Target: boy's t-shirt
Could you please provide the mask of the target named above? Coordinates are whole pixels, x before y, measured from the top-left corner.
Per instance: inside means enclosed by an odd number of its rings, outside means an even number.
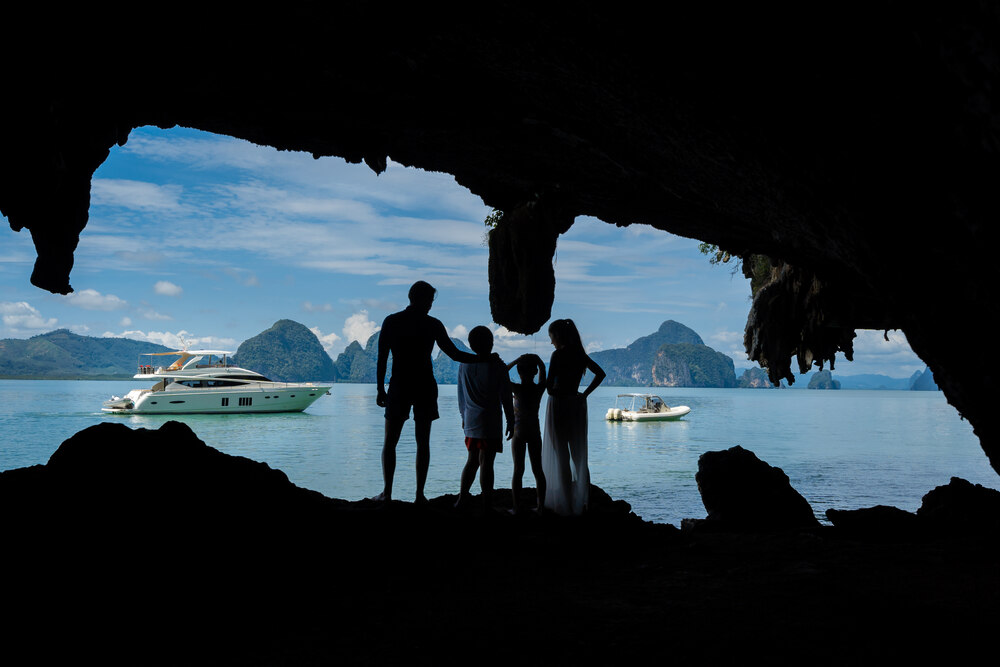
[[[464,432],[466,437],[481,439],[502,439],[504,434],[503,411],[503,401],[505,397],[509,400],[511,393],[509,377],[505,366],[496,359],[489,362],[469,364],[460,364],[458,374],[458,397],[459,409],[464,421]]]

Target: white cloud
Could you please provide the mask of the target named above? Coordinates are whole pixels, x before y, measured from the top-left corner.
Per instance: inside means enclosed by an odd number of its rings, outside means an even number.
[[[380,329],[380,325],[369,319],[368,310],[362,310],[346,318],[343,330],[344,338],[349,343],[353,341],[358,341],[363,347],[372,335]]]
[[[185,170],[201,170],[208,176],[183,189],[161,191],[161,199],[170,194],[196,215],[176,217],[168,226],[152,225],[144,233],[141,255],[132,236],[122,236],[122,222],[104,222],[99,235],[88,229],[89,254],[81,253],[79,259],[106,266],[109,256],[129,270],[148,270],[152,252],[158,261],[205,268],[206,261],[221,269],[241,251],[252,253],[270,267],[292,267],[367,277],[381,285],[412,283],[418,276],[442,287],[461,287],[486,292],[486,250],[482,245],[483,219],[488,209],[450,175],[423,171],[393,163],[380,177],[368,169],[336,158],[313,159],[310,155],[256,146],[245,141],[182,130],[171,132],[145,128],[134,131],[122,149],[128,160],[160,161],[183,165]],[[104,193],[141,204],[147,198],[158,201],[142,182],[105,179]],[[243,285],[255,285],[267,279],[261,268],[259,277],[240,268],[226,271]],[[238,179],[228,179],[211,171],[220,167],[245,171]],[[205,257],[204,248],[224,248],[228,252]]]
[[[530,336],[512,332],[502,325],[497,327],[493,330],[494,336],[494,348],[505,360],[509,361],[522,354],[531,352],[543,357],[552,350],[547,335],[543,332]]]
[[[177,349],[181,349],[184,345],[178,334],[167,332],[162,332],[152,331],[146,332],[139,330],[125,330],[117,333],[110,331],[105,332],[102,337],[126,338],[154,343]]]
[[[63,297],[69,305],[89,310],[109,311],[128,307],[128,303],[124,300],[115,295],[111,294],[104,295],[93,289],[83,289],[67,295]]]
[[[272,160],[271,152],[277,154],[276,149],[262,149],[249,142],[206,134],[188,138],[164,135],[154,130],[141,130],[131,134],[128,141],[122,150],[153,160],[179,162],[188,166],[203,169],[210,169],[222,166],[233,166],[245,169],[266,167]]]
[[[302,305],[302,309],[307,312],[328,312],[332,311],[332,307],[330,303],[318,304],[314,304],[308,301],[304,301]]]
[[[902,331],[892,331],[888,332],[869,330],[857,330],[854,345],[855,353],[884,356],[908,355],[913,354]]]
[[[231,204],[237,207],[250,209],[256,212],[269,211],[298,218],[318,218],[324,220],[350,220],[360,222],[373,222],[378,218],[371,206],[362,202],[344,199],[309,196],[285,189],[255,183],[229,186],[225,190],[234,198]]]
[[[125,327],[131,326],[132,322],[131,318],[124,316],[120,322],[120,326]]]
[[[228,267],[223,270],[228,276],[232,278],[240,284],[244,286],[251,287],[259,286],[259,281],[256,275],[252,272],[248,270],[234,267]]]
[[[221,349],[235,352],[238,347],[238,342],[234,339],[230,337],[203,336],[189,340],[190,347],[194,347],[196,343],[198,347],[214,349]]]
[[[894,377],[907,376],[926,367],[925,363],[912,351],[902,331],[888,331],[888,341],[884,331],[858,330],[854,343],[854,363],[837,363],[837,370],[845,375],[864,372],[883,373]]]
[[[0,302],[0,316],[5,327],[16,333],[46,331],[55,327],[58,321],[56,318],[46,318],[35,308],[26,302]]]
[[[335,333],[323,334],[318,327],[310,327],[310,331],[315,334],[328,354],[333,358],[342,351],[342,347],[336,344],[342,339]]]
[[[92,182],[91,193],[92,203],[98,205],[119,206],[132,209],[147,210],[174,209],[179,208],[179,199],[182,187],[174,185],[158,185],[153,183],[122,179],[108,179],[94,178]]]
[[[151,128],[144,128],[132,132],[123,150],[139,158],[178,163],[186,170],[212,170],[218,168],[236,168],[267,182],[282,181],[289,189],[287,200],[279,202],[281,207],[290,205],[302,215],[343,215],[352,208],[356,214],[365,214],[365,207],[390,208],[397,210],[433,210],[446,212],[449,216],[481,222],[489,210],[480,199],[458,184],[452,175],[403,166],[390,160],[386,171],[377,176],[366,166],[351,164],[340,158],[326,157],[316,160],[308,153],[278,150],[255,145],[247,141],[185,130],[165,132]],[[261,198],[258,203],[268,207],[287,197],[278,189],[267,195],[268,186],[245,180],[240,199],[249,203],[255,197]],[[258,195],[252,192],[256,187],[262,191]]]
[[[171,316],[164,314],[158,312],[147,308],[140,311],[141,316],[145,319],[155,321],[168,321],[173,319]]]
[[[229,350],[235,351],[237,344],[235,339],[210,336],[195,337],[185,330],[176,332],[156,331],[126,330],[118,333],[108,331],[101,335],[105,337],[118,337],[144,341],[153,343],[176,349],[182,349],[186,347],[190,349],[204,348]]]
[[[454,327],[449,333],[449,337],[461,339],[464,342],[466,342],[467,336],[469,331],[464,325],[460,324]]]
[[[744,337],[744,331],[736,331],[718,330],[707,336],[707,339],[713,347],[730,347],[734,345],[742,345]]]
[[[744,332],[740,331],[717,330],[704,338],[707,345],[718,351],[731,357],[737,369],[753,366],[757,364],[748,360],[744,345]]]
[[[183,292],[183,288],[175,284],[168,281],[161,281],[156,282],[154,286],[154,291],[158,294],[168,296],[180,296]]]

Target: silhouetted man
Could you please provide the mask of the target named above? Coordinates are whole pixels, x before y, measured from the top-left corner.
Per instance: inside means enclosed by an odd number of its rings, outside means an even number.
[[[462,352],[453,344],[442,322],[428,315],[437,290],[422,280],[411,285],[408,296],[410,304],[405,310],[386,316],[379,333],[377,363],[377,405],[385,408],[385,430],[382,458],[384,489],[375,500],[391,501],[396,458],[396,447],[404,424],[413,409],[416,446],[416,503],[425,502],[424,490],[430,459],[429,439],[432,421],[439,417],[437,406],[437,385],[433,373],[432,351],[435,343],[451,359],[465,363],[474,363],[479,360],[476,355]],[[392,353],[393,365],[388,392],[384,389],[388,356]]]

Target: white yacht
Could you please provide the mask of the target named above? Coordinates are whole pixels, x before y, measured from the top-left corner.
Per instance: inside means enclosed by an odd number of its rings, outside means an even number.
[[[181,350],[169,352],[147,353],[140,356],[138,372],[133,378],[155,382],[150,389],[135,389],[122,397],[114,396],[103,404],[102,411],[114,413],[168,414],[197,413],[250,413],[295,412],[304,410],[321,396],[329,393],[330,384],[274,382],[259,373],[228,364],[231,352],[215,350]],[[156,364],[157,357],[176,356],[176,360],[166,366]],[[149,357],[149,363],[143,363],[143,357]]]

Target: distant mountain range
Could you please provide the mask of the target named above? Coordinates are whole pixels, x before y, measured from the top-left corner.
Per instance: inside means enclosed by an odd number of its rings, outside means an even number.
[[[745,369],[738,378],[731,358],[707,346],[696,332],[682,324],[668,319],[653,333],[639,338],[626,347],[595,352],[590,355],[607,373],[606,386],[696,387],[721,387],[762,388],[771,387],[765,372],[758,368]],[[165,346],[130,339],[81,336],[63,329],[25,339],[0,339],[0,378],[75,379],[122,379],[134,376],[140,353],[171,351]],[[354,340],[333,361],[310,330],[300,323],[285,319],[241,344],[233,358],[235,363],[278,381],[322,381],[375,383],[378,333],[371,336],[364,346]],[[823,375],[813,384],[814,388],[864,389],[937,390],[931,372],[926,369],[908,378],[893,378],[882,375]],[[435,376],[439,384],[455,384],[459,365],[439,351],[433,363]],[[808,387],[817,373],[810,373],[796,379],[795,387]],[[452,338],[459,350],[470,351],[464,341]],[[387,379],[392,376],[390,358]],[[589,373],[582,382],[589,382]]]
[[[334,365],[337,374],[336,382],[376,383],[378,331],[369,338],[364,348],[356,341],[352,341],[344,351],[338,355]],[[433,362],[434,374],[438,384],[456,384],[459,364],[448,357],[440,350]],[[462,351],[472,353],[467,345],[458,338],[451,338],[452,342]],[[392,361],[391,355],[387,364],[386,381],[391,377]]]
[[[15,379],[127,379],[135,375],[141,354],[153,352],[170,352],[172,348],[148,342],[122,338],[80,336],[64,328],[25,339],[0,339],[0,378]],[[376,379],[376,361],[378,334],[373,335],[364,347],[354,341],[334,361],[323,348],[315,334],[298,322],[286,319],[277,321],[268,329],[242,343],[230,359],[231,363],[259,372],[275,381],[324,381],[374,383]],[[433,363],[436,379],[443,384],[455,384],[457,377],[458,364],[440,352]],[[453,342],[463,351],[471,352],[463,341],[453,338]],[[386,378],[391,377],[391,357]]]
[[[638,339],[626,348],[595,352],[590,355],[609,374],[604,384],[614,386],[737,387],[733,361],[727,356],[708,347],[692,329],[673,321],[663,323],[657,332]],[[378,332],[369,339],[364,347],[354,341],[334,361],[338,381],[375,383],[375,378]],[[435,376],[439,384],[455,384],[457,377],[458,364],[439,351],[434,361]],[[471,351],[462,340],[451,338],[457,347],[464,351]],[[391,376],[391,360],[387,378]],[[582,382],[586,383],[590,380],[586,376]]]
[[[880,374],[836,375],[831,371],[814,371],[797,377],[793,388],[874,390],[894,390],[937,391],[938,387],[929,368],[916,372],[908,378],[894,378]],[[743,371],[739,386],[745,388],[772,388],[771,384],[767,377],[766,372],[759,368],[751,368]]]
[[[130,339],[81,336],[63,328],[26,339],[0,339],[0,377],[8,378],[57,379],[111,379],[130,378],[136,373],[140,354],[151,352],[163,352],[171,349],[160,345]]]

